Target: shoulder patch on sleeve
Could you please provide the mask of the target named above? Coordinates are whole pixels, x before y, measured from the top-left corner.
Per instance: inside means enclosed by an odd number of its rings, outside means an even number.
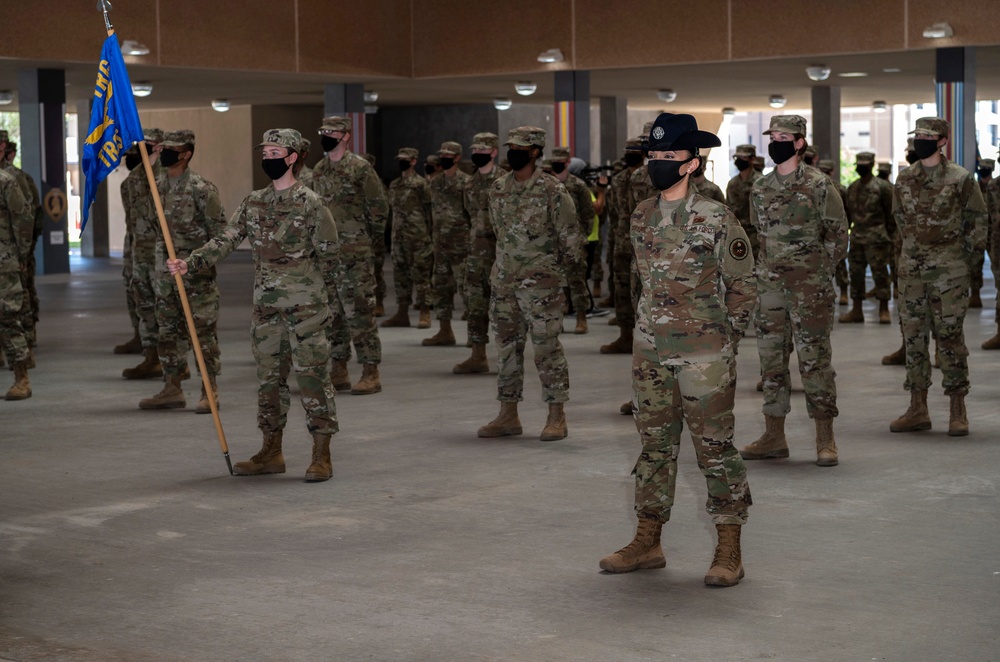
[[[748,257],[750,253],[750,249],[746,240],[741,237],[738,237],[729,242],[728,251],[731,257],[738,261],[742,261]]]

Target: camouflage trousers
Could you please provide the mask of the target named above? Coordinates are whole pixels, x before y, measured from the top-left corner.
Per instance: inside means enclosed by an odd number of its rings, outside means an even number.
[[[415,289],[416,297],[415,302],[418,307],[429,307],[433,258],[432,246],[429,240],[400,239],[393,240],[392,251],[393,277],[396,300],[400,308],[407,308],[414,302],[413,295]]]
[[[337,361],[348,361],[351,357],[352,342],[360,364],[380,364],[382,356],[381,344],[375,320],[375,278],[371,251],[342,245],[340,275],[338,279],[335,296],[331,296],[332,323],[329,328],[329,337],[331,345],[331,357]]]
[[[847,262],[846,258],[838,262],[835,269],[835,281],[837,286],[841,291],[845,291],[849,289],[849,274]]]
[[[590,273],[590,280],[596,283],[602,283],[605,277],[604,268],[602,258],[605,242],[601,233],[599,230],[597,242],[594,250],[595,258],[591,266]],[[603,229],[606,225],[606,222],[602,222],[599,229]]]
[[[865,299],[865,276],[867,268],[870,264],[875,288],[875,297],[880,301],[888,301],[891,297],[891,291],[889,269],[889,261],[892,250],[892,244],[885,242],[857,242],[852,239],[850,243],[848,258],[850,271],[850,295],[853,300],[859,301]]]
[[[475,344],[485,344],[489,342],[489,313],[491,290],[490,277],[496,254],[496,239],[486,236],[473,238],[466,264],[466,278],[465,276],[469,343]]]
[[[708,496],[705,508],[715,524],[745,524],[752,501],[744,463],[734,445],[734,407],[736,373],[734,360],[725,360],[677,365],[661,365],[654,348],[638,346],[633,356],[632,368],[636,427],[643,447],[633,471],[635,478],[635,512],[641,516],[652,516],[663,521],[669,520],[674,500],[677,477],[677,462],[684,421],[688,425],[698,465],[706,480]]]
[[[131,325],[135,332],[139,334],[139,326],[140,322],[135,300],[132,291],[132,283],[134,267],[133,236],[131,230],[126,227],[126,233],[123,244],[123,266],[122,273],[125,289],[127,308]]]
[[[904,386],[906,390],[928,390],[932,383],[929,332],[935,334],[945,395],[962,394],[969,392],[968,351],[965,343],[963,327],[968,305],[969,275],[964,271],[930,282],[901,275],[899,281],[900,315],[906,354],[906,375]]]
[[[632,287],[633,275],[632,263],[633,257],[631,250],[627,251],[619,250],[614,257],[612,278],[615,284],[615,295],[614,299],[616,320],[620,329],[634,329],[636,322],[636,313],[638,298],[636,292]]]
[[[373,251],[373,268],[375,279],[375,295],[377,303],[383,301],[387,290],[387,286],[384,275],[384,268],[386,253],[386,247],[384,233],[381,238],[376,238],[372,245]]]
[[[571,312],[585,312],[591,308],[591,296],[587,281],[587,267],[585,258],[582,254],[576,262],[566,268],[566,276],[571,307]]]
[[[983,273],[985,265],[985,261],[986,251],[980,251],[972,256],[970,263],[971,270],[970,273],[970,288],[974,290],[979,290],[983,287],[984,281]]]
[[[22,278],[19,272],[0,272],[0,345],[9,366],[27,360],[29,346],[22,327],[20,314],[25,296],[22,286]]]
[[[562,307],[565,300],[562,287],[526,288],[516,286],[494,284],[491,295],[491,309],[492,329],[498,351],[498,401],[517,402],[523,400],[524,354],[529,337],[534,351],[534,359],[542,387],[543,401],[550,404],[567,402],[569,398],[569,381],[568,364],[558,337],[562,328]]]
[[[334,397],[335,393],[330,381],[329,367],[330,347],[326,332],[332,320],[328,305],[300,306],[289,308],[277,308],[255,305],[252,312],[251,332],[253,353],[257,363],[258,389],[258,425],[264,434],[281,431],[285,428],[290,402],[290,395],[287,378],[293,366],[310,433],[333,434],[339,430]]]
[[[20,273],[22,294],[19,315],[24,336],[29,348],[34,348],[36,344],[36,325],[37,315],[32,305],[32,293],[34,286],[34,280],[33,276],[35,268],[34,254],[32,253]]]
[[[832,366],[832,351],[830,339],[834,314],[834,293],[828,282],[820,284],[811,283],[783,285],[779,283],[762,282],[759,278],[758,297],[755,321],[764,393],[763,414],[782,418],[791,411],[790,400],[791,381],[789,370],[789,360],[792,348],[796,350],[801,378],[805,392],[807,411],[810,418],[829,418],[838,416],[835,372]]]
[[[138,329],[141,342],[144,349],[152,349],[158,345],[159,332],[156,317],[156,290],[155,286],[156,276],[154,264],[155,256],[152,252],[139,254],[134,252],[130,284],[130,296],[139,321]]]
[[[615,272],[615,252],[616,240],[613,225],[609,223],[605,242],[608,267],[609,271],[608,280],[607,296],[613,302],[615,302],[615,295],[617,287]]]
[[[466,272],[465,263],[468,253],[468,239],[463,242],[459,241],[452,246],[446,246],[436,242],[433,251],[434,267],[432,282],[433,296],[433,302],[438,320],[451,320],[454,309],[454,298],[457,292],[461,295],[465,309],[469,309],[466,297],[465,276]]]
[[[155,280],[156,295],[155,312],[158,331],[158,353],[165,377],[179,377],[187,363],[187,354],[191,347],[188,329],[179,294],[173,277],[160,273]],[[184,277],[184,283],[197,335],[209,375],[213,377],[221,373],[221,357],[217,335],[217,324],[219,313],[219,291],[214,275],[189,275]]]

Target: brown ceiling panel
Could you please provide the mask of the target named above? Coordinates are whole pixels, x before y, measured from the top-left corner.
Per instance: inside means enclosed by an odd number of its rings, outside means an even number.
[[[295,71],[295,16],[291,10],[277,11],[282,4],[267,0],[240,0],[236,2],[208,2],[204,0],[171,0],[160,3],[160,65],[172,67],[180,66],[269,71]]]
[[[576,64],[578,69],[596,69],[617,67],[648,66],[687,62],[716,61],[728,59],[728,0],[702,0],[698,3],[657,0],[632,0],[625,11],[622,4],[605,0],[575,0],[576,42]],[[659,29],[657,25],[669,25],[669,29]]]
[[[836,0],[733,0],[731,4],[732,18],[732,58],[737,59],[763,58],[800,55],[810,53],[853,53],[904,49],[904,32],[905,0]],[[938,0],[940,4],[953,4]]]
[[[327,0],[298,0],[299,14],[299,70],[303,72],[358,75],[405,76],[411,75],[411,35],[410,16],[411,0],[366,0],[354,3],[344,2],[332,3]]]
[[[547,71],[557,68],[572,68],[572,0],[509,0],[485,2],[462,0],[414,0],[413,31],[414,39],[413,72],[416,77],[430,77]],[[550,48],[560,48],[567,61],[561,66],[539,64],[536,59],[539,53]]]
[[[992,44],[996,43],[1000,32],[1000,15],[997,0],[964,0],[960,2],[947,2],[940,0],[909,0],[909,48],[935,48],[953,46]],[[922,35],[924,29],[938,22],[948,22],[954,30],[954,37],[949,39],[926,39]]]

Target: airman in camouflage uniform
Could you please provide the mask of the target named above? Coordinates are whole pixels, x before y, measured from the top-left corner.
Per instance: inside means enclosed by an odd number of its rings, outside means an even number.
[[[563,405],[569,398],[568,365],[559,340],[564,299],[565,275],[581,257],[579,247],[582,240],[572,201],[564,186],[554,178],[543,174],[535,163],[545,146],[545,131],[537,127],[521,126],[510,131],[507,137],[507,159],[513,170],[494,181],[489,196],[490,217],[497,237],[496,260],[491,276],[491,318],[498,351],[498,396],[501,406],[498,417],[478,431],[480,438],[522,434],[522,428],[517,411],[517,403],[522,399],[525,347],[530,337],[534,352],[535,363],[542,385],[543,400],[549,405],[548,419],[540,437],[543,442],[564,438],[568,430]]]
[[[386,232],[379,236],[372,237],[373,261],[373,268],[376,283],[375,290],[376,303],[375,308],[375,316],[380,317],[384,316],[384,297],[387,291],[387,287],[384,275],[384,268],[386,253]],[[376,157],[370,153],[365,153],[360,155],[374,170],[376,166]],[[383,184],[383,190],[385,189],[384,184],[380,178],[379,182]]]
[[[575,271],[566,273],[567,277],[571,311],[575,311],[576,323],[574,334],[584,334],[588,332],[587,313],[592,307],[592,299],[586,277],[586,238],[591,232],[595,215],[593,199],[587,183],[569,172],[569,163],[572,158],[568,147],[553,147],[551,156],[552,175],[563,184],[574,203],[577,220],[580,225],[581,243],[579,247],[580,259],[573,263]]]
[[[983,272],[986,254],[985,250],[981,250],[973,255],[973,260],[971,264],[969,308],[983,308],[980,294],[983,284]],[[993,178],[993,172],[995,168],[995,159],[983,158],[978,161],[976,174],[982,197],[986,200],[988,192],[988,187]]]
[[[785,417],[790,410],[790,377],[788,366],[792,341],[796,349],[809,417],[815,419],[818,466],[834,466],[839,462],[832,424],[838,412],[830,336],[832,329],[835,294],[831,285],[831,272],[847,251],[847,225],[843,202],[832,180],[798,160],[805,146],[806,120],[797,114],[773,116],[766,134],[770,136],[769,154],[777,167],[754,184],[751,195],[751,219],[757,228],[761,247],[757,266],[758,302],[755,323],[763,382],[766,431],[761,438],[740,450],[744,459],[789,457],[784,431]]]
[[[900,172],[894,190],[894,213],[897,225],[898,283],[901,303],[900,310],[906,355],[906,379],[903,387],[911,394],[911,403],[904,415],[890,423],[891,432],[904,432],[931,429],[926,400],[931,381],[931,362],[928,349],[928,336],[931,329],[935,330],[945,395],[950,396],[950,417],[948,435],[966,436],[969,430],[964,398],[969,389],[968,354],[964,339],[963,326],[968,304],[970,266],[975,256],[986,244],[986,206],[973,176],[965,169],[943,156],[940,151],[949,138],[950,126],[945,119],[924,116],[916,121],[914,145],[920,161]]]
[[[754,183],[762,176],[753,166],[753,161],[756,156],[756,147],[751,144],[737,145],[734,155],[734,163],[739,173],[728,182],[726,193],[726,203],[740,222],[750,241],[755,260],[759,253],[759,242],[756,229],[750,221],[750,194]]]
[[[134,219],[130,215],[127,197],[128,179],[135,173],[134,177],[145,176],[144,169],[139,167],[141,163],[141,157],[137,145],[132,145],[124,154],[123,163],[130,174],[121,182],[120,190],[124,214],[125,232],[123,242],[122,259],[123,265],[122,274],[130,323],[133,329],[133,337],[124,343],[115,346],[113,350],[114,354],[131,354],[142,353],[142,346],[139,328],[139,320],[135,299],[132,293],[133,263],[132,252]]]
[[[840,181],[840,176],[835,174],[835,162],[829,159],[817,160],[819,171],[826,175],[833,183],[840,195],[847,215],[848,228],[850,229],[852,222],[850,211],[847,207],[847,190]],[[839,305],[848,305],[848,292],[850,287],[847,261],[845,257],[837,263],[834,276],[836,284],[840,292]]]
[[[674,499],[681,432],[685,422],[689,427],[699,467],[706,479],[708,498],[706,506],[718,532],[718,544],[705,584],[732,587],[744,576],[739,536],[752,502],[744,464],[734,446],[734,406],[736,375],[736,347],[748,324],[755,298],[754,263],[748,239],[735,217],[725,206],[693,190],[689,181],[699,164],[698,149],[720,145],[716,135],[698,130],[693,116],[662,113],[654,123],[649,141],[649,172],[660,195],[641,202],[631,215],[631,240],[642,284],[632,368],[636,425],[643,446],[635,467],[635,511],[639,521],[634,539],[628,546],[601,560],[600,567],[612,573],[666,566],[660,539],[663,522],[669,520]]]
[[[329,376],[330,350],[327,329],[332,319],[328,298],[339,272],[337,228],[322,198],[296,180],[290,167],[298,157],[295,151],[301,140],[300,132],[290,129],[271,129],[264,133],[262,164],[273,183],[264,189],[254,191],[245,199],[221,234],[190,253],[187,259],[170,262],[171,272],[202,271],[212,268],[248,238],[256,266],[251,336],[258,377],[258,424],[263,436],[262,449],[249,460],[234,464],[235,475],[255,475],[286,472],[282,443],[290,401],[287,379],[293,367],[313,444],[312,462],[304,475],[307,481],[325,481],[333,475],[329,449],[331,436],[339,430],[333,390]]]
[[[33,350],[37,343],[36,327],[38,319],[39,301],[35,284],[36,265],[35,248],[42,229],[42,211],[38,189],[32,177],[26,172],[12,164],[17,152],[17,143],[7,142],[3,169],[15,177],[32,211],[32,233],[31,248],[27,255],[22,273],[22,286],[24,293],[22,301],[21,317],[22,325],[29,348],[29,368],[34,368],[34,355]]]
[[[689,179],[689,185],[694,188],[695,192],[725,205],[726,201],[725,195],[719,186],[712,181],[707,179],[705,172],[705,167],[704,163],[700,163],[698,169],[693,173]]]
[[[313,180],[313,169],[308,166],[306,162],[312,142],[308,139],[302,136],[298,151],[299,156],[293,166],[295,173],[296,179],[305,186],[311,188]]]
[[[5,400],[22,400],[31,396],[32,392],[28,375],[30,351],[21,322],[21,312],[25,295],[22,284],[22,275],[31,246],[34,218],[30,204],[16,178],[0,168],[0,347],[14,372],[15,382],[5,395]],[[0,153],[2,153],[8,138],[6,131],[0,131]]]
[[[466,360],[452,367],[455,374],[483,373],[490,371],[485,347],[489,340],[489,306],[491,293],[490,276],[496,257],[496,236],[490,218],[489,193],[495,180],[505,173],[496,165],[499,143],[499,137],[490,131],[475,134],[471,147],[473,165],[477,167],[465,189],[465,206],[470,216],[470,239],[465,278],[469,342],[472,346],[472,355]]]
[[[890,279],[888,268],[895,226],[892,214],[892,187],[888,182],[872,175],[876,155],[871,152],[859,152],[856,158],[856,166],[859,177],[848,189],[846,210],[851,226],[849,249],[851,297],[854,305],[851,311],[841,316],[838,321],[848,323],[864,323],[862,304],[865,297],[865,275],[867,267],[870,263],[875,287],[875,297],[879,302],[879,322],[886,325],[891,322],[888,305],[891,294]]]
[[[381,345],[375,320],[375,287],[373,247],[377,237],[383,237],[388,217],[388,203],[382,183],[373,169],[364,159],[349,150],[349,137],[354,124],[349,117],[333,116],[324,119],[319,131],[326,156],[314,169],[313,190],[323,198],[331,212],[338,228],[342,275],[337,280],[337,290],[331,292],[331,307],[335,315],[331,333],[333,369],[330,379],[337,390],[349,389],[353,395],[376,394],[382,390],[378,366],[381,361]],[[362,378],[351,388],[347,369],[352,340],[363,370]]]
[[[987,240],[987,249],[989,253],[994,282],[997,289],[995,322],[998,327],[998,333],[991,338],[983,342],[982,349],[987,350],[1000,349],[1000,179],[992,179],[988,186],[986,200],[989,214]]]
[[[188,167],[195,149],[195,135],[190,129],[167,133],[161,145],[160,161],[164,168],[156,182],[176,257],[182,259],[209,240],[219,235],[225,226],[225,215],[217,187]],[[161,392],[138,403],[141,409],[168,409],[185,407],[186,403],[181,384],[190,342],[187,325],[176,283],[166,267],[167,251],[159,224],[155,228],[158,233],[155,251],[155,311],[158,334],[157,352],[163,371],[165,384]],[[192,271],[183,280],[213,393],[218,406],[217,378],[222,368],[217,333],[219,310],[219,294],[215,269],[211,267]],[[203,385],[195,413],[211,413],[208,396]]]
[[[891,162],[885,161],[879,161],[877,164],[877,175],[879,178],[889,182],[891,175],[892,170],[892,166]]]
[[[451,325],[455,293],[459,293],[467,311],[465,280],[470,232],[470,213],[465,207],[465,192],[470,176],[458,168],[462,150],[461,144],[453,141],[445,141],[437,153],[440,160],[440,174],[431,180],[434,265],[432,288],[435,312],[440,325],[439,333],[422,341],[423,346],[447,346],[456,344]]]
[[[410,327],[408,311],[413,301],[414,289],[416,293],[416,304],[420,311],[417,328],[430,328],[429,300],[432,265],[432,254],[431,229],[432,221],[430,188],[427,180],[417,172],[416,165],[419,154],[416,148],[404,147],[399,150],[396,159],[401,171],[401,176],[390,183],[388,196],[392,217],[392,256],[394,284],[398,310],[395,315],[382,322],[382,327]]]

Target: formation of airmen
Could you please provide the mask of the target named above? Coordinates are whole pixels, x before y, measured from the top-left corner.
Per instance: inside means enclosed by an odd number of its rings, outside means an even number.
[[[888,168],[867,151],[857,155],[858,180],[845,189],[806,141],[806,120],[798,115],[775,115],[765,133],[774,169],[765,175],[754,145],[738,145],[733,156],[737,172],[724,192],[705,178],[702,151],[721,146],[716,135],[699,130],[693,116],[663,113],[629,141],[615,174],[588,183],[571,173],[572,153],[556,145],[545,163],[546,131],[528,125],[511,130],[504,140],[486,131],[471,137],[471,169],[461,162],[463,145],[449,140],[423,162],[412,146],[397,149],[399,176],[385,188],[368,160],[350,151],[351,118],[326,117],[317,131],[325,157],[311,170],[303,163],[312,143],[293,129],[270,129],[260,142],[262,168],[273,184],[250,194],[227,222],[217,188],[190,168],[196,142],[194,132],[147,129],[144,136],[177,259],[170,260],[136,145],[124,155],[129,173],[121,187],[127,227],[124,274],[134,337],[114,352],[143,354],[140,364],[123,372],[124,379],[163,379],[162,391],[138,402],[141,409],[184,408],[189,348],[173,274],[182,273],[213,392],[222,367],[216,328],[220,308],[215,265],[248,239],[256,269],[251,340],[258,369],[258,424],[264,437],[260,452],[233,467],[239,476],[285,472],[282,444],[290,398],[287,378],[294,369],[314,446],[306,481],[331,478],[330,439],[338,429],[334,393],[379,394],[381,349],[376,318],[383,315],[385,232],[389,226],[397,310],[382,327],[410,327],[413,308],[419,329],[430,328],[432,309],[440,327],[422,345],[454,345],[454,298],[462,296],[472,356],[452,368],[455,375],[490,372],[486,349],[491,334],[496,344],[498,415],[477,431],[480,438],[523,434],[517,404],[523,399],[524,353],[530,339],[548,415],[540,440],[559,440],[568,435],[569,366],[559,340],[565,315],[575,320],[574,333],[584,333],[601,289],[601,224],[607,223],[608,299],[621,335],[598,351],[632,355],[633,395],[620,411],[634,416],[643,448],[634,469],[637,528],[633,542],[599,563],[609,573],[665,566],[659,535],[673,503],[681,429],[687,423],[707,485],[707,507],[719,534],[706,584],[732,587],[743,575],[740,535],[751,502],[744,461],[789,457],[783,422],[791,407],[789,357],[796,351],[809,417],[815,421],[816,464],[827,467],[839,464],[833,421],[839,413],[830,339],[839,286],[854,302],[840,322],[864,323],[861,301],[872,296],[879,301],[879,323],[890,324],[888,300],[895,296],[904,346],[882,362],[905,364],[910,406],[889,428],[905,433],[931,428],[926,396],[931,383],[930,334],[935,338],[945,393],[950,396],[949,435],[969,434],[964,398],[969,389],[967,354],[962,330],[966,309],[980,302],[982,253],[988,245],[996,279],[1000,190],[989,160],[981,161],[979,179],[942,155],[951,128],[942,118],[917,119],[908,166],[891,185]],[[5,161],[0,178],[0,342],[16,378],[7,400],[29,398],[37,306],[30,264],[39,216],[37,189]],[[739,450],[733,443],[737,345],[752,322],[758,340],[765,433]],[[363,372],[354,384],[347,371],[353,348]],[[195,412],[211,411],[204,387]],[[876,287],[865,293],[865,273],[870,266]],[[1000,349],[1000,332],[982,348]],[[8,137],[0,131],[0,149],[7,155]]]

